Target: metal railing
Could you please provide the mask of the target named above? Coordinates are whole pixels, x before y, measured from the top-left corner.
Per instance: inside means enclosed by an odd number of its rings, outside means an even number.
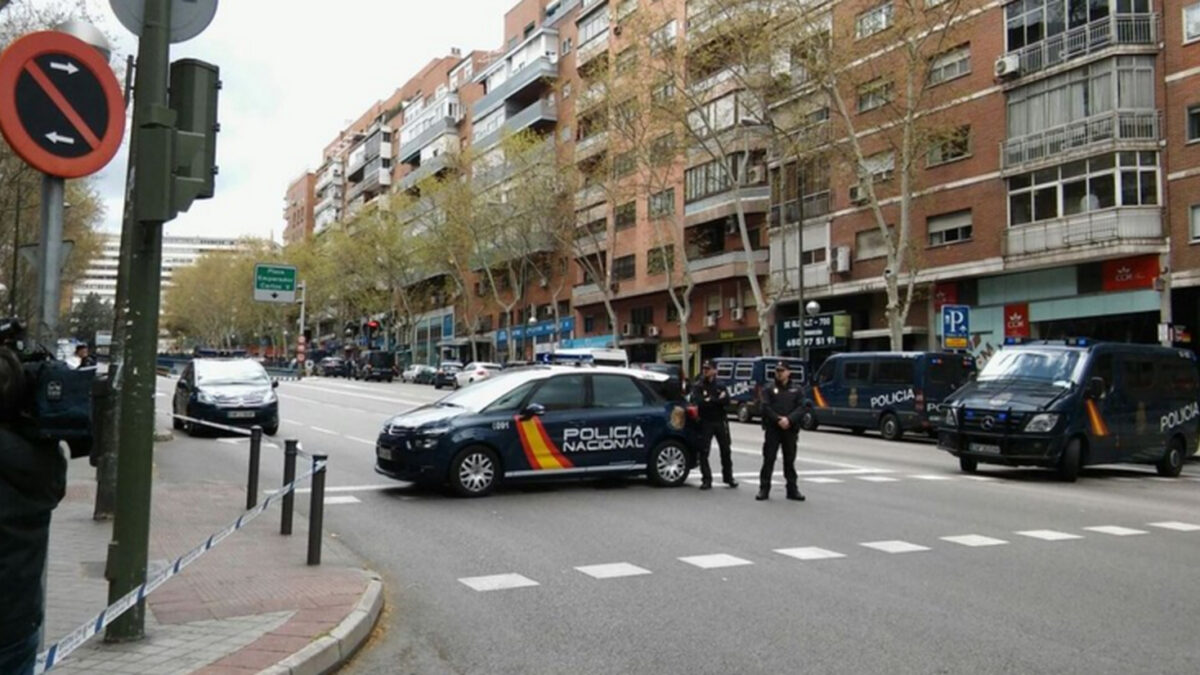
[[[831,193],[829,190],[808,195],[800,199],[796,199],[772,205],[769,214],[769,225],[773,227],[785,224],[795,223],[807,219],[827,215],[831,210]]]
[[[1009,169],[1051,158],[1075,150],[1122,142],[1155,142],[1161,137],[1161,114],[1158,110],[1144,111],[1122,111],[1118,110],[1080,120],[1002,142],[1002,168]]]
[[[1163,238],[1163,224],[1159,207],[1127,207],[1095,211],[1044,222],[1009,227],[1005,234],[1003,254],[1007,256],[1024,255],[1063,250],[1083,246],[1118,243],[1130,240],[1157,241]]]
[[[1158,42],[1159,28],[1158,14],[1116,14],[1058,34],[1013,52],[1020,57],[1020,75],[1024,76],[1115,45],[1154,45]]]

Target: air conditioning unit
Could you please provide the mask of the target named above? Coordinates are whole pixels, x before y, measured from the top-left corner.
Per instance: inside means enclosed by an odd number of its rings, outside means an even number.
[[[834,271],[838,273],[848,273],[851,267],[850,246],[840,246],[835,248],[834,263]]]
[[[717,313],[710,313],[706,315],[705,324],[706,327],[714,327],[717,325],[719,314]]]
[[[658,337],[660,334],[660,329],[656,326],[649,326],[649,335],[652,337]]]
[[[744,320],[744,309],[740,307],[732,308],[731,316],[732,314],[732,319],[739,322]]]
[[[625,323],[627,324],[623,324],[622,331],[622,336],[629,337],[633,335],[633,325],[629,323]]]
[[[751,166],[748,172],[748,183],[753,184],[761,183],[765,182],[765,166],[757,164],[752,166]]]
[[[539,281],[539,286],[542,288],[547,288],[549,284],[549,280],[543,277]]]
[[[1000,57],[995,63],[994,68],[994,75],[999,78],[1012,78],[1019,75],[1020,67],[1020,57],[1016,54],[1011,54]]]
[[[739,306],[739,298],[736,296],[732,296],[727,299],[727,304],[729,308],[733,309]]]
[[[867,203],[868,199],[866,192],[860,185],[854,185],[849,188],[849,198],[852,204],[859,205]]]
[[[736,235],[740,232],[738,222],[736,217],[728,217],[725,221],[725,234],[728,236]]]

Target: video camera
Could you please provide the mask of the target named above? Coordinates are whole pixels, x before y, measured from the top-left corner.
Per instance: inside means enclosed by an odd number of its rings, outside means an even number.
[[[30,349],[26,342],[25,329],[17,318],[0,319],[0,349],[9,349],[20,361],[24,382],[24,390],[17,399],[21,403],[16,415],[18,431],[32,441],[62,441],[68,444],[72,458],[88,456],[92,445],[92,410],[91,391],[95,373],[95,368],[73,369],[44,349]]]

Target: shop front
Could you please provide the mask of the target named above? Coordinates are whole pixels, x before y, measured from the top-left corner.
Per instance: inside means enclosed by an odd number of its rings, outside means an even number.
[[[753,357],[762,355],[761,343],[757,328],[753,327],[706,332],[696,334],[692,340],[701,361],[724,357]]]
[[[516,326],[511,329],[499,329],[495,334],[497,358],[505,361],[509,360],[509,344],[510,334],[514,343],[513,348],[514,352],[513,360],[524,361],[533,361],[537,354],[552,352],[560,344],[566,347],[574,332],[575,320],[573,316],[559,318],[557,324],[552,320],[542,321],[526,326]]]

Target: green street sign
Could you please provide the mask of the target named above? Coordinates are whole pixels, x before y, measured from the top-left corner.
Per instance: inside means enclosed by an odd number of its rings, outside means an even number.
[[[297,271],[294,266],[276,264],[260,263],[255,266],[254,300],[267,302],[294,303],[296,287]]]

